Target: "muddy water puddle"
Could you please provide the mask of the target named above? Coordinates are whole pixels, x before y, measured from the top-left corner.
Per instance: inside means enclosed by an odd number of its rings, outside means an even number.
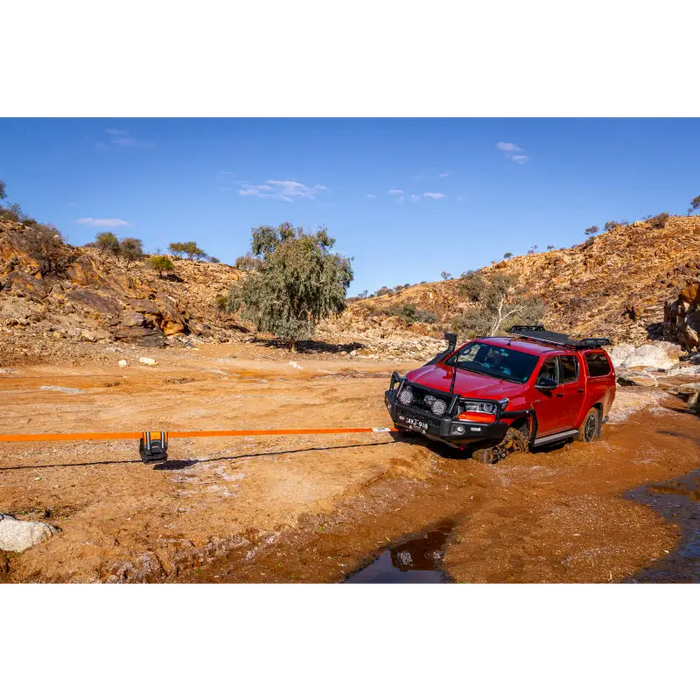
[[[343,583],[449,583],[450,579],[442,568],[445,545],[454,527],[454,522],[444,522],[433,528],[405,538],[379,551],[374,561],[348,577]]]
[[[645,569],[636,573],[623,581],[630,583],[700,583],[700,468],[687,475],[661,483],[642,486],[627,493],[626,497],[633,501],[650,507],[670,521],[677,524],[681,531],[681,538],[677,546],[664,557]]]

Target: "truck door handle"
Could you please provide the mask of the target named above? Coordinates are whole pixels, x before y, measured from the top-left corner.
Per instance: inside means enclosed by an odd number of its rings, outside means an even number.
[[[557,392],[556,397],[562,397],[565,395],[562,393],[558,393]]]
[[[578,393],[584,393],[584,389],[580,388],[576,391],[578,391]]]

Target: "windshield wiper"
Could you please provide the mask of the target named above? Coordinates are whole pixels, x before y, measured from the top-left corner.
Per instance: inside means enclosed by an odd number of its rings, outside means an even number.
[[[485,376],[493,376],[486,372],[480,371],[475,369],[463,367],[458,365],[457,368],[463,371],[466,371],[471,372]]]

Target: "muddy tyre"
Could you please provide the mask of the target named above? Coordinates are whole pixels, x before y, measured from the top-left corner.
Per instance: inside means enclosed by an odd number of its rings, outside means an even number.
[[[592,442],[598,439],[600,434],[600,414],[597,408],[591,408],[584,419],[579,430],[576,440],[582,442]]]
[[[520,429],[509,427],[502,441],[496,445],[486,448],[475,450],[472,454],[472,458],[482,464],[494,464],[506,458],[509,454],[518,453],[524,453],[529,451],[529,436],[526,428]]]

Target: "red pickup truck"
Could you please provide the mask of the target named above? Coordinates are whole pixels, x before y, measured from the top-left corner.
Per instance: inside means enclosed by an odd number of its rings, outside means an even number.
[[[422,367],[409,372],[403,377],[394,372],[384,401],[396,427],[417,432],[459,448],[474,447],[472,456],[483,463],[492,464],[515,452],[572,438],[587,442],[598,439],[615,395],[616,380],[612,362],[603,347],[611,342],[604,338],[573,339],[563,334],[548,332],[541,326],[515,326],[508,331],[513,336],[478,338],[456,349],[456,334],[445,334],[449,347]]]

